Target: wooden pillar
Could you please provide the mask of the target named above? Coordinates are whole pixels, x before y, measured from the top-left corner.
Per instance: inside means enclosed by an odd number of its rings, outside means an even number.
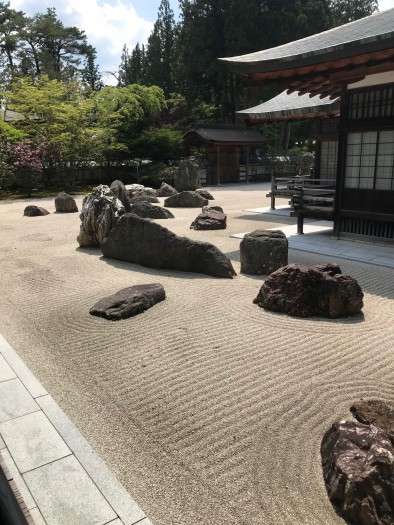
[[[220,185],[221,173],[220,154],[220,145],[217,145],[216,148],[216,185]]]
[[[248,146],[246,146],[246,161],[245,165],[246,169],[246,183],[250,182],[249,181],[249,165],[250,147]]]

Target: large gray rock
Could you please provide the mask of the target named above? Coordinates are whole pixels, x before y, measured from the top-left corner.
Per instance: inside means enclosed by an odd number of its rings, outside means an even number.
[[[141,218],[131,213],[121,217],[116,227],[112,229],[108,237],[101,244],[102,253],[107,257],[139,264],[153,268],[162,268],[175,270],[201,273],[211,275],[216,277],[231,278],[236,274],[229,259],[217,248],[209,243],[196,241],[183,237],[179,237],[164,227],[147,219]]]
[[[337,318],[359,313],[363,306],[363,294],[357,281],[351,277],[342,274],[339,266],[333,263],[323,265],[307,266],[292,264],[283,267],[269,275],[262,286],[257,296],[253,302],[266,309],[300,317],[319,316],[331,318]]]
[[[164,182],[162,182],[161,187],[157,190],[156,191],[156,196],[159,197],[168,197],[174,195],[178,193],[177,190],[170,185]]]
[[[146,218],[157,219],[165,219],[174,218],[174,215],[170,211],[165,208],[159,206],[155,206],[148,202],[137,202],[131,206],[130,211],[140,217]]]
[[[366,424],[372,424],[380,428],[386,433],[394,446],[394,407],[381,400],[372,399],[370,400],[360,400],[354,403],[350,408],[350,410],[356,419],[360,422]]]
[[[178,192],[189,191],[193,191],[196,189],[201,187],[201,183],[199,175],[197,169],[192,162],[186,159],[181,161],[178,168],[174,174],[174,185]]]
[[[130,212],[131,205],[129,199],[128,200],[126,189],[123,183],[119,180],[114,180],[116,181],[113,181],[110,187],[111,192],[120,200],[124,207],[126,212]]]
[[[55,206],[56,212],[61,213],[71,213],[78,212],[78,208],[75,199],[70,195],[64,192],[57,194],[55,201]]]
[[[32,217],[39,216],[44,216],[49,214],[49,211],[41,207],[34,205],[28,205],[24,210],[24,216]]]
[[[387,435],[378,427],[349,421],[336,423],[325,433],[321,445],[321,451],[324,480],[329,498],[339,515],[343,517],[347,522],[356,525],[393,525],[394,521],[394,451],[393,446]]]
[[[156,190],[150,187],[145,187],[144,185],[138,184],[132,184],[127,186],[126,191],[127,195],[130,200],[134,198],[135,197],[145,195],[153,197],[157,196],[156,195]]]
[[[202,211],[191,224],[190,228],[196,230],[209,230],[226,229],[226,222],[227,216],[221,211],[205,206]]]
[[[169,197],[165,199],[164,204],[165,207],[182,207],[201,208],[208,204],[208,200],[199,195],[194,191],[183,191],[175,195]]]
[[[256,230],[245,235],[240,244],[241,273],[252,275],[267,275],[288,264],[288,242],[285,234],[279,230]]]
[[[139,202],[159,203],[160,202],[158,198],[155,196],[153,196],[145,194],[139,194],[141,195],[136,195],[130,199],[131,204],[133,204]]]
[[[85,197],[83,201],[82,210],[80,216],[81,221],[80,230],[77,240],[81,247],[98,247],[103,240],[107,237],[110,231],[117,223],[119,218],[126,212],[121,202],[112,192],[108,186],[104,185],[100,185],[94,189],[93,192]]]
[[[90,309],[89,313],[96,316],[103,317],[109,320],[116,320],[125,319],[136,315],[148,309],[157,303],[165,299],[165,292],[163,286],[157,283],[149,284],[137,285],[123,289],[115,294],[100,300]]]

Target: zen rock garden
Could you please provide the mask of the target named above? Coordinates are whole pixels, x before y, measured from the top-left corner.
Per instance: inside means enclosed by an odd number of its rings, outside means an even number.
[[[321,447],[321,452],[323,475],[329,499],[336,510],[348,523],[360,525],[392,525],[394,521],[394,408],[380,400],[372,400],[366,401],[362,400],[351,406],[351,411],[358,421],[342,421],[334,423],[323,436]]]

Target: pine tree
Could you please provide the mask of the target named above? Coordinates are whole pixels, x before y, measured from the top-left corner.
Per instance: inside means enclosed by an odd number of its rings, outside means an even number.
[[[98,67],[95,62],[96,60],[97,53],[95,48],[89,45],[86,50],[86,56],[84,68],[81,73],[82,81],[93,91],[100,91],[104,86]]]
[[[354,21],[372,14],[378,10],[378,0],[331,0],[330,5],[333,17],[333,22],[334,26],[342,25],[349,22]]]
[[[118,87],[124,87],[131,84],[143,84],[145,80],[145,49],[144,45],[140,46],[138,42],[130,54],[126,45],[124,45],[121,57],[121,63],[119,67],[118,82]]]

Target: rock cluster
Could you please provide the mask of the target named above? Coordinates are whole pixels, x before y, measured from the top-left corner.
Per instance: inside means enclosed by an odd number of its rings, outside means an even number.
[[[168,197],[174,195],[178,193],[177,190],[170,185],[164,182],[162,182],[161,187],[157,190],[156,191],[156,196],[159,197]]]
[[[231,278],[236,274],[229,259],[217,248],[210,243],[197,241],[178,236],[164,227],[148,219],[141,218],[131,213],[122,216],[116,226],[111,231],[107,238],[101,244],[102,253],[107,257],[139,264],[153,268],[162,268],[183,271],[201,273],[224,278]]]
[[[204,206],[202,211],[191,224],[190,228],[196,230],[209,230],[226,229],[226,224],[227,216],[223,212],[216,209]]]
[[[155,219],[165,219],[174,218],[174,215],[167,209],[160,206],[155,206],[148,202],[140,202],[134,203],[131,207],[130,212],[135,214],[139,216],[139,217]]]
[[[191,161],[185,159],[180,162],[179,166],[174,175],[174,185],[178,192],[189,191],[193,191],[196,189],[201,187],[200,177],[199,177],[197,169]]]
[[[201,208],[204,206],[208,205],[208,200],[204,198],[200,195],[194,191],[183,191],[165,199],[164,204],[165,207],[180,207]]]
[[[252,275],[267,275],[288,264],[288,241],[285,234],[279,230],[256,230],[245,235],[240,244],[241,273]]]
[[[125,213],[125,209],[121,202],[112,192],[108,186],[104,185],[100,185],[94,189],[93,192],[84,198],[80,217],[81,221],[80,230],[77,240],[81,247],[98,247],[103,240],[107,237],[110,231],[117,223],[120,217]]]
[[[34,205],[29,205],[24,209],[24,213],[23,215],[28,217],[43,216],[48,215],[49,211],[41,207]]]
[[[89,313],[96,316],[103,317],[109,320],[117,320],[129,318],[143,312],[159,302],[165,300],[165,290],[161,284],[156,283],[139,285],[126,288],[119,291],[113,295],[100,300],[90,309]]]
[[[378,427],[350,421],[342,421],[333,424],[323,437],[321,445],[321,454],[324,479],[329,499],[338,513],[349,523],[360,525],[393,525],[394,521],[394,450],[393,445],[386,433]]]
[[[300,317],[319,316],[333,318],[346,317],[360,312],[363,306],[363,293],[358,283],[354,278],[342,274],[338,265],[333,263],[308,267],[303,265],[290,264],[279,269],[268,276],[253,302],[259,306],[266,309]]]
[[[78,208],[75,199],[70,195],[64,192],[57,194],[55,201],[55,206],[56,212],[61,213],[71,213],[78,212]]]

